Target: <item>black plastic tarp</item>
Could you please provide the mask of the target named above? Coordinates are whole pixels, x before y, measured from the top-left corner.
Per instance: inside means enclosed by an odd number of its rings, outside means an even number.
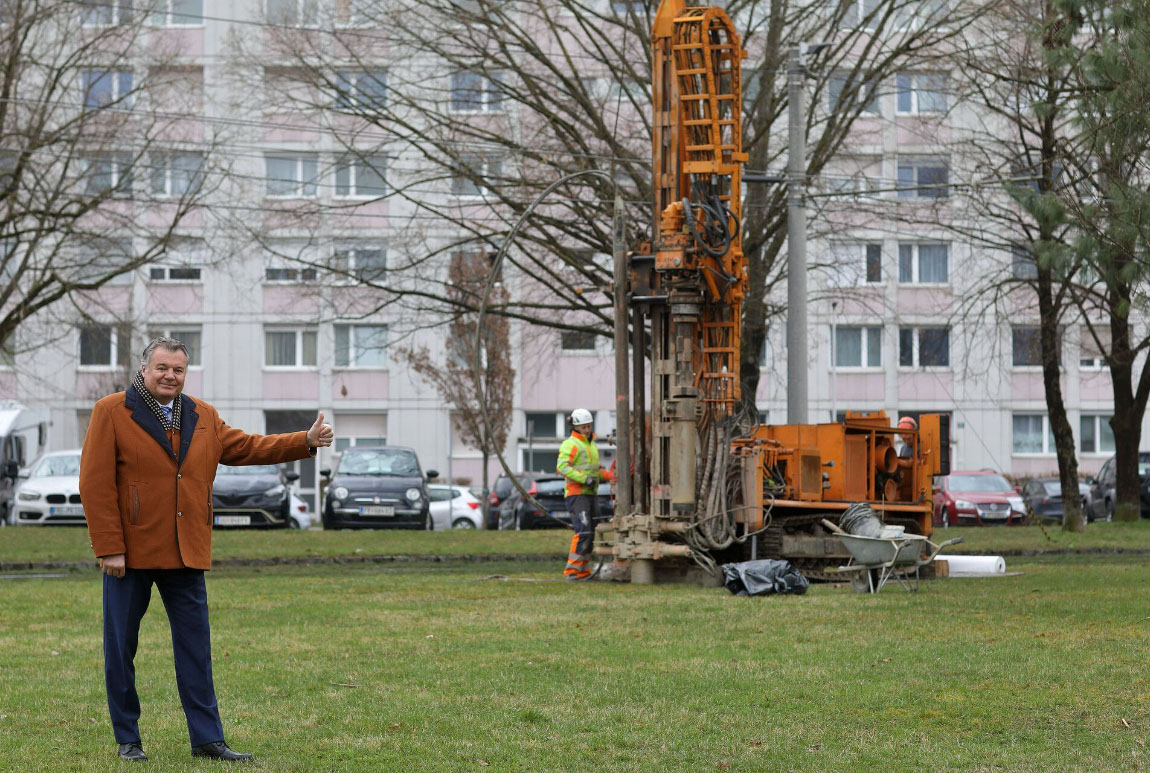
[[[725,564],[721,566],[724,576],[724,584],[733,594],[754,596],[774,593],[783,594],[804,594],[810,582],[787,561],[774,559],[763,559],[753,561]]]

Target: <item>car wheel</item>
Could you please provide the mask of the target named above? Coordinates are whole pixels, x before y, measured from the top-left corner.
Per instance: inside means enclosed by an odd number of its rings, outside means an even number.
[[[424,526],[425,530],[430,531],[434,531],[434,521],[429,511],[426,516],[426,520]]]
[[[1110,522],[1113,521],[1114,515],[1114,503],[1112,499],[1107,498],[1105,502],[1105,507],[1106,521]]]
[[[957,525],[951,523],[948,507],[944,506],[941,511],[941,521],[944,526],[948,527],[951,525]]]
[[[515,530],[518,531],[523,530],[522,512],[518,511],[515,514]]]
[[[474,523],[470,519],[464,518],[457,518],[452,524],[452,529],[460,529],[467,530],[476,528]]]

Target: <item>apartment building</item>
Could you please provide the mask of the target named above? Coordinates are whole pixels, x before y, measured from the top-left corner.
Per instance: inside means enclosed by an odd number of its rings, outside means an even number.
[[[459,226],[431,210],[481,213],[482,191],[474,178],[460,174],[431,184],[417,172],[424,160],[412,145],[339,114],[351,102],[386,98],[390,67],[429,68],[416,79],[448,100],[446,114],[460,121],[497,120],[514,111],[488,79],[451,67],[390,60],[387,50],[356,54],[355,65],[331,74],[341,96],[327,103],[291,82],[299,65],[280,56],[259,60],[260,45],[236,44],[290,31],[319,12],[346,24],[353,4],[318,5],[304,0],[166,0],[150,15],[148,39],[167,46],[180,100],[177,107],[133,106],[172,115],[173,152],[132,183],[162,219],[165,196],[176,196],[200,175],[196,152],[226,171],[162,257],[100,289],[87,318],[29,323],[28,337],[44,342],[0,364],[0,396],[50,410],[53,449],[82,443],[92,402],[124,386],[143,344],[156,333],[181,338],[193,352],[185,391],[214,403],[225,420],[248,431],[274,433],[306,428],[320,409],[336,429],[336,446],[299,464],[301,494],[314,503],[325,470],[347,446],[382,442],[413,447],[426,467],[477,486],[482,482],[481,455],[452,432],[449,409],[432,385],[413,372],[397,351],[425,346],[433,359],[450,357],[441,320],[419,317],[418,305],[379,291],[380,277],[406,270],[408,294],[443,292],[449,244],[460,239]],[[815,204],[809,250],[812,275],[808,360],[811,422],[829,421],[848,410],[885,410],[889,415],[942,411],[952,418],[952,457],[955,468],[991,467],[1020,476],[1056,470],[1037,359],[1035,320],[1023,301],[1010,314],[977,317],[960,313],[978,278],[997,266],[1027,273],[1026,257],[994,253],[957,239],[927,213],[946,215],[962,167],[955,141],[973,120],[967,108],[955,104],[944,72],[906,73],[878,89],[836,170],[810,182]],[[600,436],[614,431],[614,370],[610,344],[594,336],[515,323],[510,336],[516,377],[506,461],[514,469],[551,469],[572,408],[590,408]],[[1084,471],[1096,471],[1111,453],[1109,374],[1076,327],[1067,330],[1064,384]],[[782,322],[770,327],[756,402],[768,421],[786,421],[786,355]],[[77,102],[89,101],[94,90],[122,90],[150,73],[125,69],[120,76],[78,80]],[[93,5],[86,25],[116,24],[125,5]],[[424,266],[412,262],[413,233],[433,256]],[[489,174],[511,164],[474,152]],[[811,109],[826,110],[835,98],[834,83]],[[91,172],[115,176],[115,165]]]

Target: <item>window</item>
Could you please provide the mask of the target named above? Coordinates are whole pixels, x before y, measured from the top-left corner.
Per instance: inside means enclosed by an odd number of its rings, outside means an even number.
[[[314,368],[317,363],[317,333],[313,328],[293,329],[283,329],[267,328],[265,332],[265,368]]]
[[[644,19],[646,14],[643,0],[612,0],[611,5],[611,9],[614,14],[619,17],[626,17],[632,14]]]
[[[202,278],[202,270],[200,266],[177,265],[152,265],[149,269],[149,282],[200,282]]]
[[[833,113],[839,110],[854,106],[861,101],[865,103],[862,109],[863,114],[880,115],[881,113],[876,84],[872,82],[860,84],[851,79],[851,74],[847,71],[836,71],[829,77],[827,85],[828,101],[828,110]]]
[[[315,197],[317,192],[317,171],[318,163],[316,154],[299,154],[295,155],[266,155],[266,194],[270,197]]]
[[[371,282],[380,281],[384,276],[386,269],[386,251],[380,247],[358,246],[344,246],[335,250],[333,263],[336,271],[349,278],[353,278],[360,281]]]
[[[151,183],[151,194],[162,197],[179,197],[198,192],[203,183],[203,170],[204,158],[202,153],[174,153],[157,155],[152,158]]]
[[[1014,414],[1013,419],[1013,453],[1018,454],[1055,454],[1055,443],[1053,435],[1050,430],[1047,416],[1043,414]]]
[[[107,279],[107,285],[132,285],[136,257],[135,256],[131,239],[116,239],[96,237],[90,242],[77,247],[75,272],[73,278],[77,282],[95,282]]]
[[[1035,257],[1031,251],[1022,247],[1015,246],[1011,248],[1012,264],[1012,274],[1014,278],[1024,280],[1037,279],[1038,269]]]
[[[834,362],[836,368],[878,368],[882,366],[881,353],[882,328],[877,326],[859,326],[837,325],[834,330]]]
[[[525,412],[525,436],[535,438],[553,438],[558,437],[562,434],[557,428],[557,414],[553,412]]]
[[[131,108],[133,93],[133,77],[131,72],[121,71],[83,70],[81,74],[82,104],[86,110],[98,110],[114,104],[121,108]]]
[[[899,366],[904,367],[949,367],[949,330],[945,327],[900,327],[899,332]]]
[[[159,337],[168,337],[179,341],[184,344],[188,351],[188,367],[202,367],[202,335],[201,328],[197,327],[152,328],[148,330],[149,340]]]
[[[832,242],[830,246],[831,260],[831,273],[837,286],[843,287],[858,286],[882,282],[882,245],[878,243],[866,243]]]
[[[576,331],[567,330],[560,333],[561,349],[565,352],[591,352],[595,351],[595,340],[596,336],[593,332],[580,330]]]
[[[179,26],[201,26],[203,22],[203,0],[151,0],[152,13],[151,20],[152,25],[164,27]]]
[[[1082,414],[1080,418],[1079,449],[1083,454],[1104,453],[1113,453],[1115,449],[1113,432],[1110,422],[1112,415],[1096,415]]]
[[[383,70],[375,71],[341,71],[336,73],[336,94],[335,105],[337,110],[351,111],[364,110],[380,110],[387,105],[387,73]]]
[[[452,194],[458,196],[484,196],[493,187],[492,183],[502,175],[502,157],[497,154],[466,154],[461,157],[458,169],[452,180]]]
[[[317,23],[317,16],[318,0],[266,0],[266,11],[267,19],[270,23],[283,25],[296,26],[313,25]]]
[[[1014,367],[1040,367],[1042,363],[1040,340],[1040,331],[1039,327],[1023,326],[1012,327],[1012,362]]]
[[[336,367],[361,368],[383,368],[387,366],[387,335],[388,329],[386,325],[335,325],[335,363]]]
[[[912,74],[900,73],[896,75],[897,113],[944,113],[947,109],[947,78],[946,74],[930,73],[916,73]]]
[[[109,26],[128,23],[132,19],[133,0],[81,0],[80,5],[81,22],[83,26]]]
[[[844,4],[845,8],[839,22],[839,26],[847,29],[861,27],[872,30],[875,26],[876,20],[881,19],[882,13],[875,13],[881,4],[881,0],[847,0]]]
[[[288,265],[268,265],[265,270],[265,281],[272,282],[307,282],[316,281],[318,273],[315,267],[298,264]]]
[[[122,325],[90,324],[79,327],[79,363],[81,367],[92,368],[112,368],[118,366],[127,366],[131,358],[130,349],[130,329]]]
[[[1111,337],[1109,329],[1095,326],[1093,335],[1088,327],[1082,326],[1080,336],[1080,369],[1087,370],[1102,370],[1107,368],[1106,353],[1110,348]],[[1099,338],[1096,342],[1095,335]]]
[[[899,282],[906,284],[945,284],[949,282],[948,263],[948,245],[944,243],[940,244],[925,244],[899,244]]]
[[[948,184],[949,178],[948,161],[940,159],[920,159],[903,157],[898,160],[897,173],[898,198],[903,199],[926,198],[947,198],[949,194]]]
[[[454,112],[498,112],[502,110],[502,95],[498,78],[469,71],[456,71],[451,76],[451,107]]]
[[[365,157],[343,156],[337,161],[335,173],[335,195],[341,197],[379,197],[388,193],[385,179],[388,157],[381,155]]]
[[[127,198],[131,192],[131,170],[132,158],[128,153],[113,152],[94,154],[83,160],[84,191],[86,195],[97,196],[111,196],[119,198]]]

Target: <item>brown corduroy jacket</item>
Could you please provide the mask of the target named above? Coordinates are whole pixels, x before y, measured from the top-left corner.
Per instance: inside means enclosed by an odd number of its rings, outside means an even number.
[[[165,430],[133,386],[129,390],[104,397],[94,406],[81,457],[80,492],[93,550],[98,557],[125,553],[127,567],[137,569],[211,569],[212,489],[218,463],[233,465],[282,463],[309,457],[305,431],[271,436],[249,435],[224,423],[212,405],[180,394],[182,416],[180,429]]]

